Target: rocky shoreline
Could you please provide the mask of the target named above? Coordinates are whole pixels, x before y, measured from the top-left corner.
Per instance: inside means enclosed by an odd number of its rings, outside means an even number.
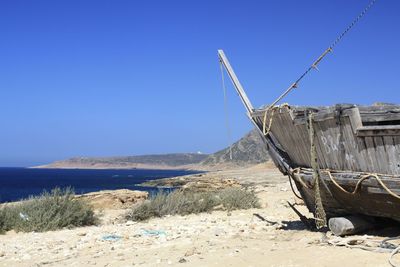
[[[86,196],[88,200],[98,204],[97,208],[101,215],[101,225],[40,233],[21,233],[9,232],[5,235],[0,235],[0,266],[184,266],[301,266],[336,266],[340,265],[363,266],[386,266],[388,254],[379,253],[333,245],[331,236],[320,232],[308,231],[286,202],[296,202],[286,178],[274,168],[257,168],[208,173],[198,177],[184,178],[187,183],[180,186],[186,186],[199,178],[203,181],[213,176],[216,181],[227,177],[241,186],[251,186],[261,201],[262,207],[258,209],[240,210],[230,212],[220,211],[182,216],[170,216],[152,219],[146,222],[128,222],[122,219],[126,211],[127,203],[137,203],[147,196],[137,192],[122,191],[114,195],[110,192],[103,192],[106,197],[102,199],[98,193],[92,193]],[[305,206],[297,205],[298,209],[304,214],[311,217]],[[210,188],[214,188],[215,183],[211,183]],[[382,237],[370,237],[376,239]]]

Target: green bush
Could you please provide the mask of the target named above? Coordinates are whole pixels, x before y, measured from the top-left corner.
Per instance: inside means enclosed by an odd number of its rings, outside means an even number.
[[[194,213],[209,212],[213,210],[217,206],[221,206],[227,210],[258,208],[260,207],[258,198],[253,191],[250,191],[239,188],[228,188],[219,191],[209,192],[195,192],[175,191],[168,194],[162,191],[159,192],[148,200],[132,208],[125,216],[127,220],[140,221],[146,220],[153,217],[161,217],[167,215],[185,215]]]
[[[32,197],[22,202],[9,205],[1,210],[0,215],[0,227],[3,220],[3,231],[11,230],[28,232],[33,231],[40,232],[65,228],[71,228],[81,226],[93,225],[97,223],[98,219],[95,215],[93,209],[87,203],[82,200],[75,199],[73,190],[70,187],[63,190],[59,188],[55,188],[50,192],[45,192],[38,197]]]

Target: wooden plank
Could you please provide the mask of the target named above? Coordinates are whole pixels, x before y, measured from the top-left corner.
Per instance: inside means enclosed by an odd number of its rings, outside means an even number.
[[[323,132],[321,128],[321,122],[317,122],[314,124],[315,134],[316,136],[315,141],[316,149],[318,157],[318,161],[320,168],[325,169],[330,168],[330,162],[328,157],[327,156],[326,152],[325,147],[322,141],[323,137]]]
[[[360,171],[371,172],[373,172],[374,171],[372,162],[371,157],[369,157],[367,146],[365,141],[365,137],[355,137],[355,142],[356,140],[358,152],[362,161],[362,163],[360,163],[360,167],[361,167]]]
[[[288,120],[288,113],[285,112],[279,113],[280,121],[280,125],[277,127],[281,127],[281,135],[284,136],[285,144],[285,150],[288,151],[292,154],[295,159],[297,166],[306,166],[307,162],[305,160],[306,156],[301,148],[298,143],[300,141],[296,140],[296,133],[294,130],[294,126],[291,119],[289,118]]]
[[[371,113],[364,113],[366,112],[361,113],[362,119],[363,122],[370,123],[376,122],[393,121],[400,121],[400,113],[393,113],[391,110],[390,112],[378,113],[377,112]]]
[[[249,116],[252,116],[250,115],[254,110],[254,109],[244,90],[235,73],[228,60],[223,51],[224,50],[218,50],[218,52],[220,59],[228,73],[233,83],[235,88],[239,95],[243,103],[247,110]]]
[[[357,130],[357,135],[360,136],[378,136],[376,135],[383,136],[393,136],[400,135],[400,125],[381,125],[377,126],[367,126],[359,127]]]
[[[294,125],[294,123],[289,113],[286,113],[284,117],[285,120],[287,125],[290,125],[290,131],[291,140],[294,146],[296,146],[299,152],[299,156],[301,160],[301,166],[310,166],[310,159],[309,161],[310,155],[310,151],[309,138],[310,137],[306,138],[302,135],[302,128],[306,126],[304,125],[303,127]]]
[[[353,109],[349,109],[343,112],[343,114],[348,116],[350,121],[353,132],[355,135],[357,132],[357,130],[363,126],[361,116],[358,108],[351,108]]]
[[[388,193],[385,189],[381,188],[372,187],[368,187],[367,191],[370,193],[379,194],[388,194]],[[400,196],[400,189],[391,189],[392,192]]]
[[[385,150],[385,145],[382,137],[378,136],[376,137],[374,137],[375,148],[376,154],[376,159],[380,168],[380,169],[375,172],[384,173],[390,173],[389,164],[389,160],[387,154]]]
[[[395,152],[396,162],[393,163],[397,166],[397,170],[398,170],[396,174],[400,174],[400,136],[394,136],[393,139],[395,148]]]
[[[373,138],[373,137],[366,136],[365,138],[364,138],[368,155],[369,161],[372,167],[371,169],[375,172],[377,172],[377,170],[381,169],[376,158],[376,154],[375,145]]]
[[[360,175],[353,173],[332,173],[334,180],[342,186],[350,190],[354,189],[360,178]],[[391,190],[400,190],[400,179],[386,176],[380,176],[380,178],[385,185]],[[380,184],[375,179],[371,177],[370,179],[367,179],[362,182],[362,188],[370,187],[373,188],[382,188]],[[301,175],[306,183],[311,183],[313,180],[312,173],[302,173]],[[321,177],[325,182],[331,183],[330,179],[325,171],[321,171]]]
[[[363,157],[359,153],[357,148],[357,144],[355,139],[356,137],[353,132],[352,124],[350,119],[347,115],[341,118],[341,130],[343,139],[341,142],[343,146],[344,150],[344,156],[346,161],[345,165],[346,165],[348,170],[357,171],[355,170],[361,171],[366,169],[366,165]]]
[[[387,194],[374,194],[368,193],[368,184],[373,184],[374,179],[364,180],[361,189],[358,194],[352,195],[344,193],[330,181],[329,177],[323,172],[321,176],[328,186],[329,192],[324,189],[326,187],[321,187],[321,190],[324,191],[324,195],[323,202],[325,210],[327,214],[338,214],[342,215],[349,214],[363,214],[373,216],[387,217],[400,220],[400,201]],[[359,178],[358,174],[347,177],[343,179],[335,174],[335,180],[347,190],[352,192]],[[305,182],[313,181],[312,174],[303,174],[302,172],[301,176]],[[385,178],[384,183],[390,188],[392,188],[390,182],[389,184]],[[313,206],[314,202],[307,203],[307,207]],[[395,188],[399,188],[399,178],[396,183]],[[312,191],[312,189],[304,188],[305,191]],[[308,198],[304,201],[310,201]],[[349,182],[353,182],[350,185]]]
[[[278,113],[275,113],[273,121],[271,127],[271,132],[274,134],[274,138],[278,139],[280,146],[284,148],[284,150],[288,152],[289,155],[292,162],[297,165],[301,162],[298,155],[297,150],[293,148],[293,146],[290,141],[291,137],[290,138],[290,133],[287,129],[288,126],[285,123],[285,122],[282,117],[282,114]]]
[[[388,164],[389,174],[399,174],[400,167],[399,169],[398,165],[399,162],[398,153],[396,153],[396,148],[393,137],[391,136],[384,136],[383,138],[385,146],[385,150],[388,158]]]
[[[343,160],[339,151],[339,145],[338,141],[340,137],[340,130],[337,126],[336,119],[331,119],[324,122],[325,126],[326,124],[326,129],[325,133],[326,137],[326,146],[330,148],[330,153],[328,154],[331,166],[330,169],[344,169],[343,162]]]

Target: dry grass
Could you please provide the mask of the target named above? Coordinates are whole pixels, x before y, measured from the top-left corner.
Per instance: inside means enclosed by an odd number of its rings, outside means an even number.
[[[35,231],[40,232],[65,228],[71,228],[81,226],[93,225],[97,223],[98,219],[95,215],[93,210],[85,201],[75,199],[73,190],[69,188],[62,190],[57,188],[49,192],[45,192],[38,197],[32,197],[22,202],[4,207],[0,210],[0,232],[11,230],[27,232]]]
[[[260,208],[259,200],[253,191],[251,191],[239,188],[228,188],[222,190],[211,192],[197,192],[197,193],[181,191],[175,191],[168,194],[162,191],[161,191],[150,199],[133,208],[125,215],[126,220],[141,221],[156,217],[162,217],[166,215],[185,215],[195,213],[210,212],[218,206],[226,210],[230,210],[256,208]]]

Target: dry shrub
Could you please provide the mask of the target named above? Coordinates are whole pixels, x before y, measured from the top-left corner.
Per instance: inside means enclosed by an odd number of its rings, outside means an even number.
[[[260,206],[259,199],[253,190],[245,190],[240,188],[236,188],[232,187],[233,188],[227,188],[221,191],[219,195],[221,202],[222,205],[228,210],[246,209],[255,208],[260,208]]]
[[[134,207],[126,213],[126,220],[141,221],[149,219],[153,217],[162,217],[166,215],[185,215],[195,213],[210,212],[217,206],[221,206],[227,210],[245,209],[254,208],[259,208],[260,206],[258,198],[254,192],[239,188],[229,188],[211,192],[200,192],[174,191],[168,194],[163,191],[159,192],[148,200]]]
[[[82,200],[75,199],[73,190],[70,187],[63,190],[59,188],[55,188],[50,192],[44,191],[39,197],[32,197],[22,202],[6,206],[0,210],[0,228],[3,221],[3,231],[7,231],[13,229],[17,231],[29,232],[34,231],[38,232],[83,226],[93,225],[97,223],[98,219],[95,215],[92,207]]]
[[[6,230],[6,219],[5,215],[4,208],[0,208],[0,234],[3,234]]]

